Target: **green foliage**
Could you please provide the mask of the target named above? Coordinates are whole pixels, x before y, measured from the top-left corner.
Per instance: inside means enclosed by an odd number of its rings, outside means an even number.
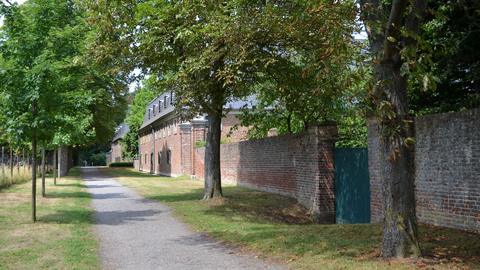
[[[242,119],[244,125],[253,127],[248,134],[252,138],[265,137],[272,128],[280,134],[301,132],[311,124],[339,120],[346,110],[360,102],[358,99],[352,103],[347,104],[351,89],[363,90],[357,82],[363,69],[355,67],[355,61],[362,61],[355,58],[359,53],[359,44],[354,43],[350,36],[356,27],[354,18],[356,10],[353,2],[348,1],[335,3],[298,1],[294,4],[266,6],[266,11],[257,18],[253,17],[249,20],[249,27],[246,31],[251,32],[255,39],[261,40],[262,51],[254,55],[254,60],[260,67],[256,71],[255,83],[252,88],[259,102],[253,109],[245,109]]]
[[[197,148],[201,148],[206,147],[206,141],[202,140],[200,140],[195,142],[195,147]],[[231,140],[228,138],[221,138],[220,143],[221,144],[227,144],[231,143]]]
[[[85,31],[85,26],[81,24],[82,19],[77,8],[70,1],[32,0],[20,6],[5,7],[2,13],[6,15],[4,25],[0,33],[1,37],[0,52],[3,59],[0,74],[3,83],[0,89],[3,96],[1,110],[4,117],[1,123],[9,137],[13,140],[28,141],[35,129],[40,142],[49,143],[53,140],[55,144],[66,144],[84,140],[92,135],[86,128],[91,124],[92,118],[88,113],[88,107],[92,101],[83,85],[83,66],[78,59],[81,49],[84,36],[77,34]]]
[[[195,142],[195,147],[198,148],[202,148],[206,146],[206,141],[202,140],[198,141]]]
[[[75,159],[75,164],[78,166],[84,166],[86,161],[88,166],[105,166],[106,164],[106,154],[109,150],[109,146],[95,145],[93,145],[88,147],[77,149],[75,151],[75,155],[74,153]]]
[[[123,153],[122,151],[123,158],[132,158],[136,156],[138,152],[138,131],[142,124],[144,119],[146,105],[154,99],[156,95],[160,94],[159,88],[155,85],[156,79],[152,76],[147,79],[143,80],[141,87],[137,88],[133,95],[134,95],[132,104],[130,105],[128,113],[125,122],[129,125],[130,131],[126,135],[121,142]]]
[[[409,96],[411,112],[418,115],[461,110],[480,106],[480,53],[478,49],[480,45],[478,34],[480,30],[480,1],[463,1],[443,2],[433,1],[429,2],[429,7],[433,12],[426,18],[426,22],[421,29],[420,36],[420,51],[430,60],[426,63],[418,63],[416,67],[421,66],[421,70],[415,70],[420,75],[410,80]]]
[[[0,31],[0,80],[3,82],[1,86],[0,126],[5,140],[12,144],[16,142],[28,142],[35,131],[40,143],[46,147],[86,144],[96,139],[100,141],[110,137],[116,125],[115,120],[123,104],[114,83],[102,73],[98,66],[90,61],[87,49],[92,30],[85,22],[85,14],[80,2],[69,0],[31,0],[22,5],[3,6],[1,12],[5,17],[4,25]]]
[[[133,167],[133,162],[114,162],[109,165],[109,167]]]

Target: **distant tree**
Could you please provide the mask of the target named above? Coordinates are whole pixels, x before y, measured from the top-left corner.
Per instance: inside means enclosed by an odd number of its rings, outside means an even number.
[[[144,80],[141,86],[137,88],[133,94],[133,101],[129,108],[129,110],[125,122],[129,125],[130,131],[126,134],[125,138],[121,141],[123,152],[121,154],[128,158],[132,158],[136,156],[138,152],[138,131],[142,124],[144,119],[145,111],[146,106],[161,92],[160,88],[155,86],[156,78],[152,76]]]
[[[63,145],[85,144],[102,135],[94,128],[108,125],[115,126],[111,121],[117,105],[111,100],[116,101],[112,91],[113,87],[106,75],[102,74],[97,67],[88,61],[86,49],[91,31],[85,22],[83,9],[79,2],[72,0],[30,0],[19,6],[2,3],[0,12],[5,18],[4,25],[0,30],[0,53],[2,61],[0,63],[0,92],[2,96],[0,109],[1,119],[0,125],[10,139],[25,143],[30,143],[33,153],[32,180],[32,203],[33,207],[32,218],[36,220],[35,203],[37,145],[47,148],[53,148]]]

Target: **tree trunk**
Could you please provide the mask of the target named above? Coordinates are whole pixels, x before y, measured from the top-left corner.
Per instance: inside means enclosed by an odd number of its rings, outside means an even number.
[[[9,161],[10,165],[10,178],[13,179],[13,172],[14,168],[13,163],[14,165],[13,160],[13,150],[14,149],[10,148],[10,163]]]
[[[2,174],[2,179],[5,179],[5,171],[4,156],[4,147],[2,146],[1,158]]]
[[[33,222],[36,222],[36,183],[37,163],[36,159],[37,145],[37,131],[35,127],[33,128],[32,137],[32,218]],[[35,120],[37,113],[36,102],[34,101],[32,105],[32,115]]]
[[[36,180],[37,174],[36,176],[37,170],[37,165],[36,156],[37,146],[36,131],[33,132],[32,141],[32,218],[33,222],[36,222]]]
[[[415,39],[410,36],[418,33],[419,26],[425,7],[423,0],[408,1],[404,0],[395,0],[388,2],[377,0],[360,0],[362,16],[365,23],[370,45],[370,49],[374,57],[374,91],[372,95],[376,108],[381,137],[380,150],[381,171],[384,205],[384,217],[382,247],[381,253],[384,258],[392,258],[415,257],[420,255],[420,249],[418,244],[414,182],[414,159],[413,144],[409,143],[409,139],[414,137],[414,130],[413,123],[408,115],[407,80],[407,74],[402,74],[400,70],[404,62],[401,55],[402,49],[415,46]],[[402,28],[408,29],[409,35],[402,35]]]
[[[22,149],[22,161],[24,169],[23,168],[24,174],[26,174],[27,170],[27,168],[25,158],[25,149]]]
[[[54,150],[53,163],[54,163],[53,170],[54,185],[57,185],[57,180],[56,182],[57,178],[57,153],[58,153],[57,149]]]
[[[17,171],[17,177],[21,176],[20,175],[20,154],[18,150],[17,151],[16,161]]]
[[[212,113],[208,115],[208,129],[205,152],[205,189],[204,200],[206,200],[217,197],[222,197],[221,177],[220,166],[220,152],[221,130],[221,113]]]
[[[414,181],[414,146],[405,139],[414,137],[414,125],[408,115],[407,88],[407,79],[401,75],[400,69],[401,63],[397,62],[386,61],[379,65],[376,74],[378,80],[384,82],[383,86],[386,94],[384,100],[390,103],[396,116],[391,120],[383,119],[380,124],[382,137],[380,146],[383,164],[382,168],[384,209],[385,214],[383,227],[382,254],[383,258],[391,258],[418,257],[420,252],[417,229]],[[392,135],[391,131],[396,127],[400,127],[398,133]]]
[[[58,150],[58,175],[57,175],[60,180],[61,177],[61,173],[62,157],[60,147]]]
[[[45,189],[45,148],[42,148],[42,162],[41,166],[42,182],[42,197],[45,197],[46,194]]]

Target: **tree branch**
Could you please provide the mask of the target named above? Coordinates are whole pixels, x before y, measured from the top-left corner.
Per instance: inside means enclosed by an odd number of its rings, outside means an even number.
[[[400,27],[402,24],[403,15],[406,9],[408,0],[394,0],[391,9],[389,17],[387,24],[386,33],[386,37],[384,41],[383,61],[391,61],[398,50],[396,47],[397,45],[397,41],[400,40]],[[390,39],[393,38],[394,40]]]
[[[411,9],[406,19],[405,25],[408,33],[404,38],[404,45],[407,46],[415,45],[417,40],[415,36],[419,33],[420,28],[420,24],[423,20],[425,18],[427,5],[425,0],[415,0]]]

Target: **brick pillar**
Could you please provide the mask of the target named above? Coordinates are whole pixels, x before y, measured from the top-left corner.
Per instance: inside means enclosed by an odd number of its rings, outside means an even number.
[[[207,120],[203,119],[195,119],[193,120],[192,121],[192,140],[191,138],[192,146],[191,150],[192,156],[192,171],[193,171],[192,175],[197,175],[197,172],[195,171],[196,157],[197,159],[196,153],[196,149],[195,149],[197,141],[204,141],[206,137],[207,124],[208,124]]]
[[[335,223],[335,196],[334,163],[334,156],[335,144],[338,134],[336,125],[329,124],[327,125],[319,125],[309,128],[308,132],[310,137],[314,138],[314,143],[313,147],[316,148],[316,154],[313,158],[316,163],[315,167],[316,171],[315,193],[313,194],[312,203],[310,210],[313,220],[317,223]]]
[[[191,141],[192,133],[192,127],[190,123],[183,123],[179,125],[181,140],[181,161],[182,173],[188,175],[192,175],[194,174],[193,169],[192,151],[192,139]]]

